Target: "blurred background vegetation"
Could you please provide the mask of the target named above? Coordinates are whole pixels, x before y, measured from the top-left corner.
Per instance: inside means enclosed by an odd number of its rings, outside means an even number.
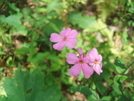
[[[66,0],[0,0],[0,101],[134,101],[134,68],[133,64],[134,56],[134,31],[133,33],[134,25],[134,0]],[[103,56],[103,73],[99,75],[94,74],[91,78],[85,79],[82,74],[77,78],[73,77],[68,74],[68,70],[71,66],[66,63],[66,56],[68,52],[74,52],[66,48],[61,51],[57,51],[52,48],[52,44],[49,39],[51,33],[59,33],[63,29],[69,27],[78,30],[79,34],[78,39],[79,41],[76,47],[82,47],[85,53],[94,47],[98,48],[99,53]]]

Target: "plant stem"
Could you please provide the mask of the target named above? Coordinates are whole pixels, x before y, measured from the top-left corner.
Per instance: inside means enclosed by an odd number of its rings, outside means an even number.
[[[134,64],[134,59],[128,66],[129,67],[127,68],[132,67],[130,66]]]

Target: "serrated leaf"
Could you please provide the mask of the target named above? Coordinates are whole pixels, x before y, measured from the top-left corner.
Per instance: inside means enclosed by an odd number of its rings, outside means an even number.
[[[85,29],[85,28],[89,28],[89,27],[93,25],[91,24],[95,21],[95,17],[90,17],[82,16],[82,13],[73,13],[68,16],[68,21],[72,23],[73,25],[77,25],[82,28]]]

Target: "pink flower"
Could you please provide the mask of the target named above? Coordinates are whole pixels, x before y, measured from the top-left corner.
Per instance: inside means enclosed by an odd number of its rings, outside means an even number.
[[[69,69],[69,74],[75,76],[79,76],[81,71],[82,70],[84,74],[85,78],[89,78],[93,73],[93,71],[92,67],[87,64],[89,62],[87,57],[83,57],[83,53],[81,48],[78,48],[79,56],[76,56],[76,55],[72,53],[68,53],[67,58],[67,62],[70,64],[76,64]]]
[[[57,42],[57,43],[53,45],[53,48],[57,50],[61,50],[65,47],[63,46],[66,46],[70,49],[74,48],[77,43],[77,41],[76,37],[78,36],[78,32],[75,30],[73,30],[69,28],[66,29],[61,31],[60,34],[60,35],[56,33],[52,33],[50,37],[50,41],[53,42]]]
[[[102,69],[102,57],[99,53],[98,55],[98,52],[96,48],[94,48],[87,53],[89,60],[89,65],[92,66],[93,70],[99,75],[101,75],[99,74],[103,72]]]

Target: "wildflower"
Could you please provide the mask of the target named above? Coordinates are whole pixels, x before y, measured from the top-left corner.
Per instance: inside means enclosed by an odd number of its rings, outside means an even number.
[[[57,42],[57,43],[53,45],[53,48],[57,50],[61,50],[65,47],[63,46],[66,46],[70,49],[74,48],[77,43],[77,41],[76,37],[78,36],[78,32],[75,30],[73,30],[69,28],[66,29],[61,31],[60,34],[60,35],[56,33],[52,33],[50,37],[50,41],[53,42]]]
[[[103,72],[102,69],[102,57],[99,53],[98,55],[98,52],[96,48],[94,48],[87,53],[89,60],[89,65],[92,66],[93,70],[99,75],[101,75],[99,74]]]
[[[85,57],[84,58],[83,53],[81,48],[78,48],[79,56],[76,56],[76,55],[72,53],[68,53],[67,58],[67,62],[70,64],[76,64],[69,69],[69,74],[75,76],[79,76],[81,71],[82,70],[84,74],[85,78],[89,78],[93,73],[93,71],[92,67],[87,64],[89,62],[87,57]]]

